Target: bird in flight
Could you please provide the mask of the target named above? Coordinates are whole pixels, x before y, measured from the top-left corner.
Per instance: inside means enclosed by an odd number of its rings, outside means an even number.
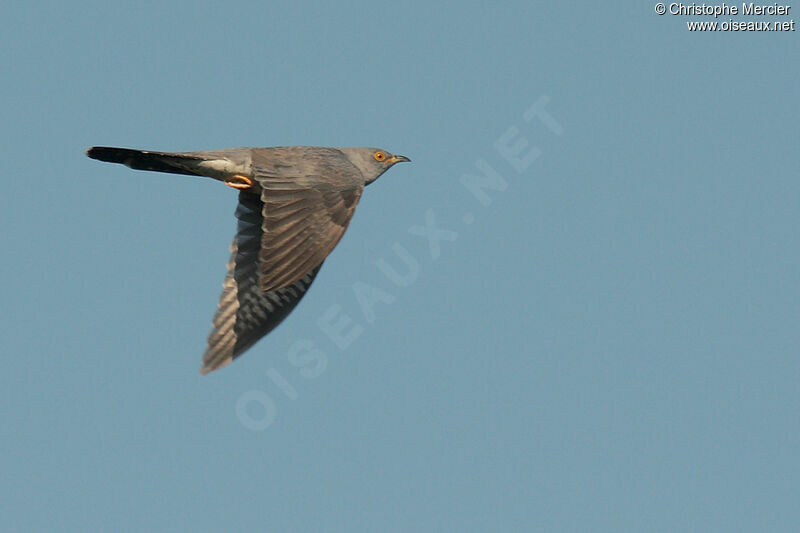
[[[292,147],[245,148],[173,153],[110,147],[92,147],[87,150],[88,157],[102,161],[123,164],[133,169],[208,177],[218,180],[239,191],[238,206],[235,213],[238,222],[221,294],[200,373],[206,374],[231,362],[277,326],[295,307],[311,285],[323,262],[344,235],[365,186],[371,183],[396,163],[411,161],[406,157],[375,148]]]

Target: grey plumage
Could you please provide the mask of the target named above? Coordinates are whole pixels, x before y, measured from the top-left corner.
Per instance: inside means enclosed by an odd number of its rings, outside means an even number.
[[[277,326],[294,308],[307,291],[325,259],[342,237],[351,219],[364,188],[394,164],[409,159],[374,148],[281,147],[271,148],[239,148],[223,150],[176,153],[157,152],[107,147],[93,147],[86,152],[89,157],[103,161],[124,164],[132,169],[211,177],[240,190],[236,215],[238,222],[237,232],[232,244],[228,269],[201,370],[205,374],[229,363]]]

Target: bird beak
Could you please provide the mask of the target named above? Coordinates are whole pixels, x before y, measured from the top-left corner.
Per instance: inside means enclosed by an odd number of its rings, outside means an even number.
[[[403,162],[410,162],[411,160],[407,157],[400,155],[395,155],[390,158],[390,162],[394,164],[394,163]]]

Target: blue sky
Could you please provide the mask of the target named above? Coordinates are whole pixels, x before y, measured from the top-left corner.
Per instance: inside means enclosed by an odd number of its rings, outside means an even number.
[[[712,18],[657,15],[647,3],[512,2],[487,7],[474,3],[194,3],[142,1],[123,7],[80,2],[18,3],[4,7],[0,72],[2,83],[2,293],[0,405],[0,514],[9,530],[204,531],[795,531],[798,527],[800,375],[800,273],[798,33],[687,32],[686,21]],[[300,305],[280,327],[230,366],[202,378],[198,371],[235,227],[236,192],[208,179],[139,172],[90,160],[82,154],[92,144],[174,151],[292,144],[381,147],[411,157],[366,190],[350,228]],[[327,316],[345,317],[351,341],[337,343],[319,324]],[[312,368],[293,365],[289,353],[298,346],[314,347],[318,363]],[[368,286],[382,299],[365,313],[355,295]],[[493,189],[466,188],[480,171],[495,172]],[[385,264],[402,269],[403,257],[415,267],[402,281],[385,275]],[[433,224],[443,232],[434,244],[418,229]]]

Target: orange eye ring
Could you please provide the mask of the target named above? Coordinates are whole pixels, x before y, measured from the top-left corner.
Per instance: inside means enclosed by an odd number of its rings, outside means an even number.
[[[378,151],[373,154],[374,159],[379,162],[382,162],[386,160],[386,155],[383,151]]]

